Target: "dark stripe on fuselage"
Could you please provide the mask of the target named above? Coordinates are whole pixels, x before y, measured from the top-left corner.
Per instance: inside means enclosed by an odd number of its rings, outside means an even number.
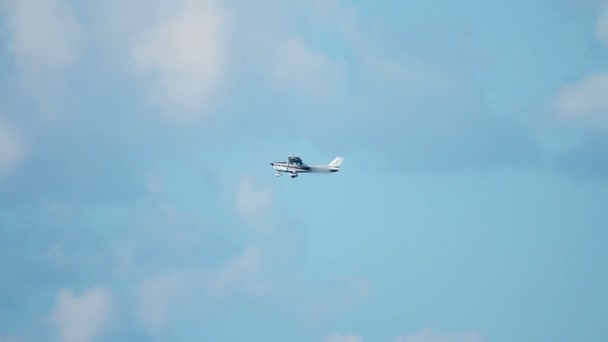
[[[301,166],[287,163],[283,162],[272,162],[271,165],[282,168],[286,168],[287,170],[275,170],[279,172],[290,173],[298,173],[319,172],[338,172],[339,168],[335,167],[325,166]]]

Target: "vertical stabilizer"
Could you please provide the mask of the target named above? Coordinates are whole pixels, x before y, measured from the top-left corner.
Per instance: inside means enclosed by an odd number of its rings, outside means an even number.
[[[333,161],[328,164],[328,166],[338,168],[340,168],[343,160],[343,157],[336,157]]]

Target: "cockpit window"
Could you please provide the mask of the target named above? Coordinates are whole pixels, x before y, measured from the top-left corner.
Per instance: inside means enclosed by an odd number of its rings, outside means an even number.
[[[294,164],[300,166],[304,165],[303,164],[302,159],[298,157],[291,156],[288,158],[288,162],[291,164]]]

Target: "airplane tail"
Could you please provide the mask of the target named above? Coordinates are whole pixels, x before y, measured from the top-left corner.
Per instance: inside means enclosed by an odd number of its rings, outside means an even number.
[[[328,166],[333,167],[340,168],[343,160],[345,158],[341,157],[336,157],[333,161],[328,164]]]

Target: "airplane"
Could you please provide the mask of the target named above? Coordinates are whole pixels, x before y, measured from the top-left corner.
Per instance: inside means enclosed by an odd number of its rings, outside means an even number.
[[[299,173],[331,173],[339,171],[344,157],[337,157],[327,165],[308,165],[302,162],[302,160],[300,157],[289,155],[286,162],[271,162],[270,164],[276,172],[275,175],[278,177],[282,176],[282,173],[290,173],[291,178],[299,177],[298,176]]]

